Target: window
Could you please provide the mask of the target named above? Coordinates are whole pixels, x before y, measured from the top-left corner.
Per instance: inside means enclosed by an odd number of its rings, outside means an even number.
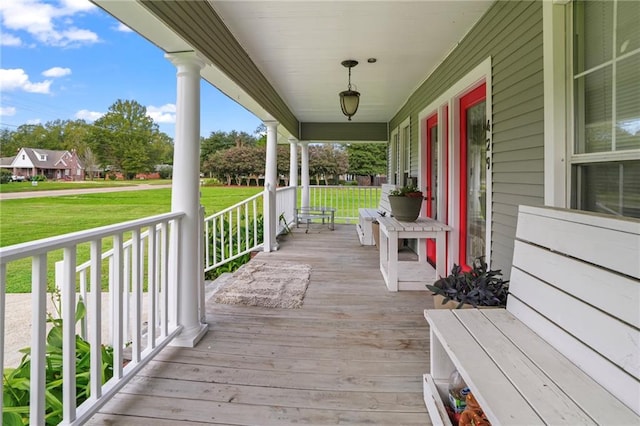
[[[574,140],[571,158],[571,203],[573,208],[625,216],[640,217],[640,24],[640,2],[611,0],[593,1],[574,1],[573,12],[573,80],[572,84],[573,96]]]
[[[411,160],[410,137],[410,120],[408,117],[401,125],[401,131],[400,140],[398,161],[399,179],[398,184],[403,185],[410,185],[411,183],[409,180],[411,173]]]

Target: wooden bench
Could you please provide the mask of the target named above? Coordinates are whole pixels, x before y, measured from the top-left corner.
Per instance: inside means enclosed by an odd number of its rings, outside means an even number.
[[[458,370],[492,424],[576,424],[639,425],[640,418],[640,220],[607,216],[569,210],[520,206],[519,212],[507,309],[425,310],[425,316],[430,325],[431,345],[431,373],[424,376],[424,398],[433,424],[450,424],[442,400],[446,397],[448,377],[454,369]]]
[[[388,197],[391,190],[396,189],[396,185],[390,184],[383,184],[381,187],[381,194],[378,209],[368,208],[359,208],[359,220],[356,229],[361,245],[374,245],[374,241],[372,229],[372,222],[383,216],[391,216],[391,210]]]

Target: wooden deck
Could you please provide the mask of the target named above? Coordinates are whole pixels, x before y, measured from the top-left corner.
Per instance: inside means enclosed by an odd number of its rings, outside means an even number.
[[[337,225],[334,232],[314,224],[307,235],[302,227],[283,240],[277,253],[260,253],[261,260],[273,259],[302,262],[312,265],[311,278],[302,309],[271,309],[207,303],[209,332],[195,348],[167,348],[90,420],[87,424],[157,425],[196,424],[262,425],[308,424],[314,425],[343,424],[409,425],[430,423],[423,401],[421,376],[429,369],[429,337],[423,309],[432,307],[430,292],[387,292],[378,265],[378,251],[373,247],[360,245],[353,225]]]

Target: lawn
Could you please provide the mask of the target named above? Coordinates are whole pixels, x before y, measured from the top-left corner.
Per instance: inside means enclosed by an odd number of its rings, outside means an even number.
[[[171,189],[163,188],[150,190],[88,194],[8,200],[0,200],[0,247],[7,246],[20,243],[145,217],[170,211],[171,197]],[[205,214],[210,215],[260,192],[263,188],[255,187],[201,187],[201,202],[205,209]],[[7,273],[7,293],[30,292],[30,260],[26,259],[22,261],[10,264]],[[88,258],[88,248],[80,247],[77,258],[84,259]],[[48,262],[54,262],[61,259],[61,253],[53,253]],[[110,247],[105,243],[105,250]]]
[[[135,181],[103,180],[85,181],[71,182],[49,181],[37,182],[37,186],[33,186],[32,182],[27,181],[23,182],[13,182],[0,185],[0,193],[8,193],[38,191],[59,190],[75,189],[100,188],[110,187],[133,186],[144,184],[149,185],[162,185],[171,184],[171,180],[163,180],[160,179],[156,180]]]

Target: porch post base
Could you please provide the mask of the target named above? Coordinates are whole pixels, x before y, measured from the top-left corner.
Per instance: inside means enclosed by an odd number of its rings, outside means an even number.
[[[208,324],[200,324],[197,326],[183,331],[177,336],[172,340],[169,346],[180,347],[188,347],[192,348],[196,346],[199,341],[204,337],[208,330]]]

